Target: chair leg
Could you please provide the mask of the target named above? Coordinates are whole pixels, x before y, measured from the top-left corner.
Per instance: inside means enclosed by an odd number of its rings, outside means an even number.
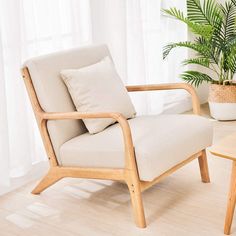
[[[203,154],[199,157],[198,158],[198,159],[200,170],[202,182],[207,183],[211,182],[210,181],[208,166],[206,151],[207,150],[203,150],[202,153]]]
[[[129,189],[133,211],[134,216],[137,227],[144,228],[146,227],[146,223],[143,205],[142,197],[141,193],[140,182],[136,174],[132,174],[131,172],[130,177],[127,182],[128,187]]]
[[[33,190],[31,193],[34,194],[39,194],[46,189],[64,177],[62,176],[51,169],[50,169],[47,175],[44,177],[43,178]]]

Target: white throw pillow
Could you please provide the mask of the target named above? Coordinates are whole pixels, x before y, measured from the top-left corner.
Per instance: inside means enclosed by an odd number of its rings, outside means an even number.
[[[101,61],[95,64],[85,67],[78,69],[70,69],[61,71],[61,75],[69,91],[76,108],[80,112],[90,113],[107,112],[117,112],[123,114],[127,119],[132,118],[136,115],[135,109],[133,105],[126,89],[124,85],[116,71],[113,63],[108,56]],[[116,122],[114,119],[108,118],[100,118],[96,119],[83,119],[83,121],[89,132],[89,133],[93,134],[99,132],[103,130],[108,126]]]

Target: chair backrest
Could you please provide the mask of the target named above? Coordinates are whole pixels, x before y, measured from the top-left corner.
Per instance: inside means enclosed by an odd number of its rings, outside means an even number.
[[[109,51],[106,45],[97,45],[95,46],[88,46],[74,49],[39,57],[33,58],[25,62],[24,66],[28,68],[37,97],[43,110],[47,112],[68,112],[75,111],[75,107],[72,101],[69,93],[65,85],[60,76],[60,71],[64,69],[76,69],[90,65],[98,62],[105,57],[110,55]],[[76,120],[50,120],[47,125],[49,134],[57,159],[60,165],[60,160],[59,149],[62,144],[70,139],[87,131],[82,121]]]

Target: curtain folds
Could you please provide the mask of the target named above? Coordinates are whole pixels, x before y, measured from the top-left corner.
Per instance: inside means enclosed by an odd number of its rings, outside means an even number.
[[[92,43],[106,43],[110,50],[119,74],[126,84],[140,84],[174,82],[178,81],[177,75],[181,72],[180,61],[186,52],[178,52],[165,62],[162,61],[162,49],[163,45],[173,40],[185,40],[188,31],[176,21],[167,17],[161,12],[161,8],[170,6],[165,4],[169,2],[180,8],[185,8],[185,1],[181,0],[169,1],[143,0],[35,0],[1,0],[0,5],[0,162],[0,193],[2,186],[10,185],[12,178],[25,175],[31,169],[33,164],[46,160],[46,157],[35,121],[20,74],[22,62],[28,58],[42,54]],[[179,101],[187,100],[185,93],[174,93],[170,94],[166,92],[154,93],[148,93],[131,94],[139,114],[148,113],[160,113]],[[181,109],[186,109],[189,105],[185,103]]]
[[[4,188],[10,187],[13,178],[23,176],[31,170],[33,165],[47,159],[44,150],[33,114],[20,73],[20,69],[23,63],[27,58],[64,49],[91,43],[90,12],[89,1],[69,0],[2,0],[0,3],[0,98],[0,159],[1,163],[0,168],[0,194]]]
[[[107,42],[119,73],[125,83],[132,84],[164,83],[171,82],[179,82],[178,74],[184,69],[179,62],[188,55],[185,50],[174,52],[164,63],[162,59],[162,47],[173,40],[176,41],[183,41],[187,40],[187,31],[186,27],[175,20],[164,15],[161,10],[163,8],[176,7],[185,10],[186,1],[180,0],[171,1],[141,0],[115,0],[111,1],[107,0],[90,0],[91,7],[92,27],[92,33],[94,42],[102,43]],[[175,106],[176,111],[181,112],[190,108],[191,104],[185,92],[163,92],[154,92],[138,94],[131,94],[137,110],[139,114],[168,112],[174,103],[177,107]],[[179,106],[184,101],[184,106]]]
[[[8,159],[9,155],[9,151],[8,132],[7,111],[6,100],[5,81],[3,79],[4,72],[3,63],[2,51],[2,47],[1,36],[0,38],[0,164],[1,162],[0,169],[0,174],[1,172],[0,179],[0,189],[2,185],[3,186],[9,185],[9,180],[8,176],[9,170],[9,163]],[[0,37],[1,35],[1,27],[0,29]]]

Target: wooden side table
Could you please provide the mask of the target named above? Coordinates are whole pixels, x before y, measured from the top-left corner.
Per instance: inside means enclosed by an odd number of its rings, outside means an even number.
[[[212,154],[220,157],[228,159],[232,161],[232,169],[230,187],[228,197],[227,209],[226,213],[224,231],[225,234],[228,235],[230,234],[231,228],[234,212],[236,200],[236,133],[233,133],[220,141],[213,145],[209,150]]]

